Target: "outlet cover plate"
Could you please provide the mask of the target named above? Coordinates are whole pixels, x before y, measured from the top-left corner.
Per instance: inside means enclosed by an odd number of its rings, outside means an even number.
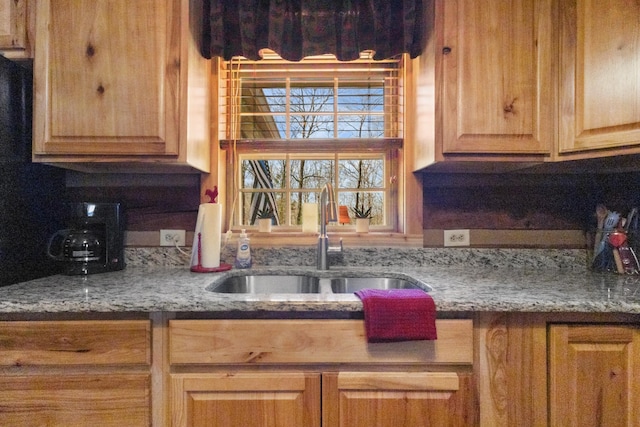
[[[186,230],[160,230],[160,246],[176,246],[176,242],[178,246],[185,246],[186,242]]]
[[[468,229],[459,229],[455,230],[444,230],[444,247],[461,246],[470,246],[470,234]]]

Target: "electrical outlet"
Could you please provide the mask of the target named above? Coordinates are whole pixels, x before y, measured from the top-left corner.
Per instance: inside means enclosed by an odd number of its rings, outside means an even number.
[[[468,229],[461,229],[457,230],[444,230],[444,247],[457,246],[470,246],[470,234]]]
[[[186,230],[160,230],[160,246],[176,246],[176,244],[179,246],[185,246],[186,238]]]

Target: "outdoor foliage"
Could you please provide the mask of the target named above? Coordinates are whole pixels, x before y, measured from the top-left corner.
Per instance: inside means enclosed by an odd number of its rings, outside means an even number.
[[[268,88],[250,87],[243,94],[243,112],[252,113],[242,117],[241,127],[245,136],[250,133],[253,138],[307,140],[307,144],[314,144],[313,139],[352,138],[379,138],[384,136],[384,103],[382,81],[372,85],[339,86],[336,94],[333,80],[318,82],[301,81],[290,85],[288,96],[284,84]],[[364,210],[365,206],[370,209],[373,224],[384,224],[384,159],[382,155],[373,156],[340,154],[314,155],[291,154],[259,161],[268,168],[271,189],[266,188],[257,180],[256,172],[248,159],[241,163],[241,189],[256,189],[245,193],[242,201],[244,224],[256,217],[256,212],[251,212],[251,205],[256,206],[255,199],[263,188],[268,192],[276,205],[272,208],[278,215],[280,224],[301,225],[302,203],[319,202],[319,193],[326,182],[333,182],[338,203]]]

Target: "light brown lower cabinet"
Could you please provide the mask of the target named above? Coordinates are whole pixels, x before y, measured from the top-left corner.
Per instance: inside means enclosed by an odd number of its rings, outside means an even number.
[[[0,376],[0,426],[99,426],[103,427],[142,426],[150,426],[150,376],[143,374],[84,374],[72,375],[63,374],[59,375],[34,375]]]
[[[479,396],[480,426],[485,427],[597,427],[640,427],[640,316],[631,314],[583,313],[481,313],[476,320],[476,343],[478,363],[474,366]]]
[[[241,427],[346,427],[473,426],[473,387],[470,375],[459,376],[456,372],[357,372],[321,373],[285,372],[258,373],[254,372],[199,374],[177,374],[172,376],[173,405],[172,409],[174,426]]]
[[[172,402],[173,425],[196,427],[292,427],[297,426],[320,427],[320,375],[316,373],[288,372],[256,373],[225,373],[172,374],[172,386],[173,398]]]
[[[28,426],[67,427],[71,426],[132,427],[151,425],[151,329],[149,320],[123,320],[65,321],[0,321],[0,426]]]
[[[172,427],[200,426],[227,427],[377,427],[476,426],[477,403],[471,367],[473,360],[473,329],[471,320],[450,320],[438,321],[438,341],[371,344],[366,343],[363,322],[356,320],[171,320],[169,328],[169,358],[171,366],[170,401]]]
[[[640,426],[640,325],[606,325],[556,324],[549,327],[549,381],[550,425],[555,426],[578,427],[583,426],[596,426],[619,427]]]
[[[474,391],[471,375],[452,372],[340,372],[323,374],[323,427],[365,427],[428,426],[476,426],[475,416]]]
[[[362,320],[280,319],[239,320],[181,319],[159,314],[143,320],[76,320],[0,321],[0,426],[110,426],[199,427],[405,427],[424,426],[557,427],[608,426],[640,427],[640,315],[593,313],[478,313],[474,319],[438,319],[438,340],[367,344]]]

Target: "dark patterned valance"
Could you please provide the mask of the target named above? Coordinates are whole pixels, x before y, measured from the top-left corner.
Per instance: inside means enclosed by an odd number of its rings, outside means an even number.
[[[269,48],[285,59],[297,61],[306,56],[325,54],[334,54],[340,61],[357,59],[361,51],[370,50],[375,52],[374,60],[394,57],[402,53],[409,53],[412,58],[422,53],[425,41],[425,21],[423,0],[201,0],[204,12],[201,51],[206,58],[218,56],[228,60],[235,56],[242,56],[254,60],[260,59],[259,50]]]

